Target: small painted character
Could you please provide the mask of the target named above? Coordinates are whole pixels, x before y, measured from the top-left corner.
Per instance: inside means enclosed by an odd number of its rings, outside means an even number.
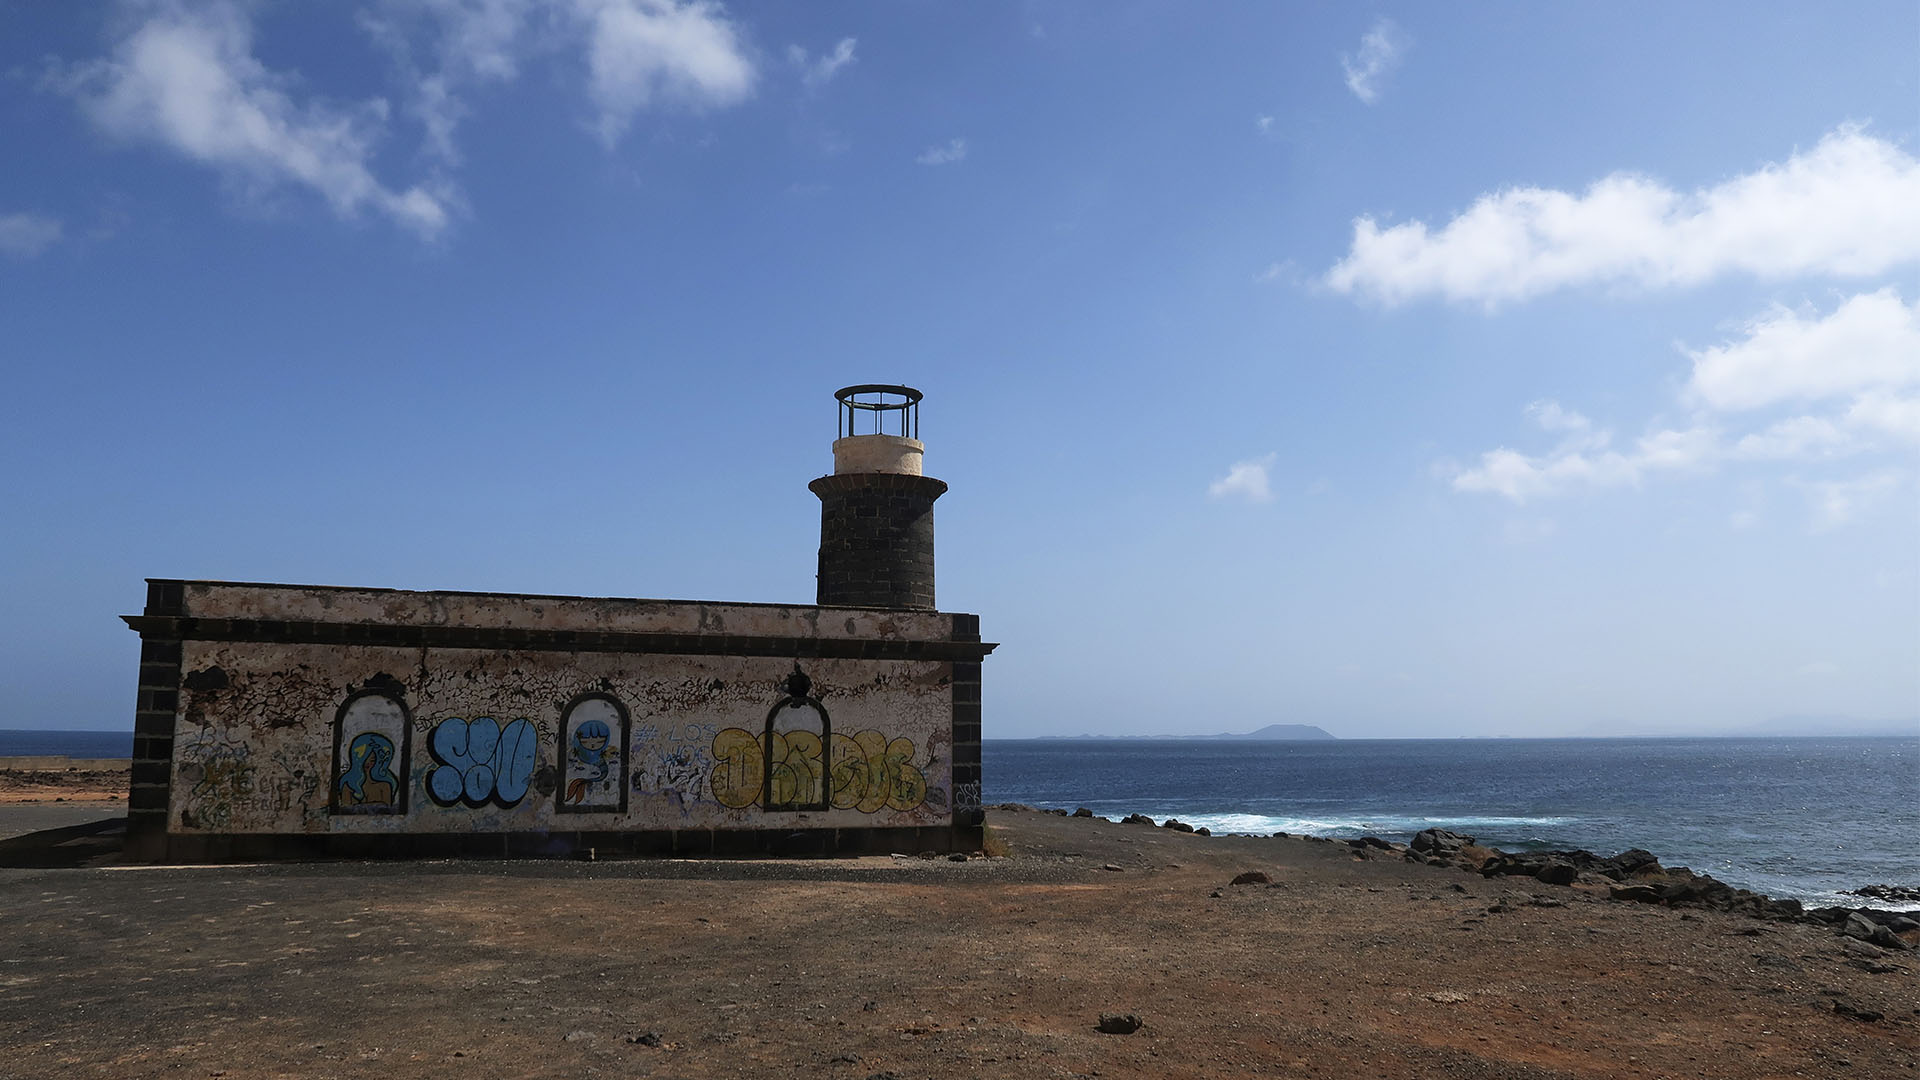
[[[607,760],[611,730],[605,722],[598,720],[585,720],[575,728],[571,741],[570,756],[588,775],[571,779],[568,784],[565,797],[567,802],[578,804],[584,801],[590,789],[606,780],[610,773],[610,764]]]
[[[351,806],[374,805],[393,805],[398,783],[389,769],[395,757],[393,742],[383,734],[364,732],[353,738],[348,747],[348,765],[340,781],[341,804]]]

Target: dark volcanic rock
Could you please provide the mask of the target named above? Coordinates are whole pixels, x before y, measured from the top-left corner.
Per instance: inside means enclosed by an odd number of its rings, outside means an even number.
[[[1849,890],[1850,894],[1890,902],[1920,902],[1920,887],[1885,884],[1870,884],[1854,890]]]
[[[1411,851],[1427,854],[1446,854],[1457,853],[1463,846],[1475,843],[1475,837],[1437,828],[1430,828],[1415,834],[1410,844]]]
[[[1194,827],[1190,825],[1173,818],[1169,818],[1163,823],[1161,827],[1179,832],[1190,833],[1195,832]]]
[[[1269,874],[1263,871],[1254,870],[1241,873],[1230,881],[1229,885],[1270,884],[1272,880]]]
[[[1838,931],[1842,934],[1886,949],[1903,949],[1907,947],[1905,942],[1897,936],[1893,930],[1861,912],[1854,912],[1849,915]]]
[[[1085,807],[1079,807],[1074,810],[1071,816],[1078,818],[1090,818],[1094,816],[1091,810]]]
[[[1137,813],[1132,813],[1123,818],[1121,823],[1126,824],[1133,824],[1156,825],[1157,823],[1151,818],[1145,815]]]
[[[1578,871],[1574,865],[1568,862],[1557,860],[1550,860],[1532,876],[1544,883],[1554,885],[1572,885],[1578,876]]]
[[[1102,1013],[1095,1028],[1099,1032],[1109,1034],[1130,1034],[1138,1030],[1143,1024],[1143,1020],[1136,1014],[1108,1014]]]

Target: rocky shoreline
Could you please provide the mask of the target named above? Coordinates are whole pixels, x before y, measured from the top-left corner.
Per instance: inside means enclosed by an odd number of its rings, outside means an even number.
[[[1792,898],[1777,899],[1728,884],[1684,866],[1664,867],[1653,853],[1637,848],[1604,857],[1583,849],[1512,852],[1476,844],[1476,837],[1434,827],[1417,833],[1407,845],[1370,835],[1344,840],[1315,836],[1298,837],[1313,842],[1348,846],[1356,859],[1390,858],[1474,872],[1485,878],[1526,878],[1551,886],[1605,888],[1609,900],[1720,911],[1766,920],[1822,925],[1847,938],[1874,947],[1862,956],[1920,947],[1920,912],[1895,911],[1867,906],[1827,906],[1808,908]],[[1852,891],[1854,895],[1894,902],[1920,901],[1920,888],[1894,885],[1866,885]],[[1142,825],[1205,836],[1214,834],[1171,817],[1162,822],[1135,812],[1117,820],[1122,824]],[[997,808],[1107,821],[1083,806],[1072,811],[1002,803]],[[1292,834],[1275,832],[1273,838],[1288,838]]]

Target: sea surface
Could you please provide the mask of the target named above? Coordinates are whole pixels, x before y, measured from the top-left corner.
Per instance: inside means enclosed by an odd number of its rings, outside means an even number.
[[[1423,828],[1438,827],[1475,836],[1480,843],[1509,850],[1583,848],[1605,855],[1636,847],[1736,886],[1813,905],[1909,907],[1845,895],[1840,891],[1876,882],[1920,887],[1920,737],[1881,738],[1539,739],[1369,740],[1274,742],[1187,740],[986,740],[983,744],[983,800],[1071,810],[1082,806],[1112,819],[1136,812],[1227,832],[1288,833],[1350,838],[1369,834],[1403,842]]]
[[[61,755],[78,758],[130,758],[133,747],[132,731],[61,731],[0,729],[0,757]]]

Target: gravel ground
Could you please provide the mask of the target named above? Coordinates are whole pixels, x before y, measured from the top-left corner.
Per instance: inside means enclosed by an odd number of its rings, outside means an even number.
[[[1920,1077],[1920,997],[1912,951],[1880,952],[1812,926],[1609,901],[1601,889],[1497,881],[1302,839],[1208,837],[1027,811],[993,810],[988,825],[1009,856],[955,863],[943,859],[343,862],[183,868],[0,869],[0,1077],[583,1077],[1243,1077]],[[1127,1036],[1095,1031],[1102,1013],[1136,1013],[1145,1024]],[[1271,884],[1229,886],[1242,870],[1265,871]]]

